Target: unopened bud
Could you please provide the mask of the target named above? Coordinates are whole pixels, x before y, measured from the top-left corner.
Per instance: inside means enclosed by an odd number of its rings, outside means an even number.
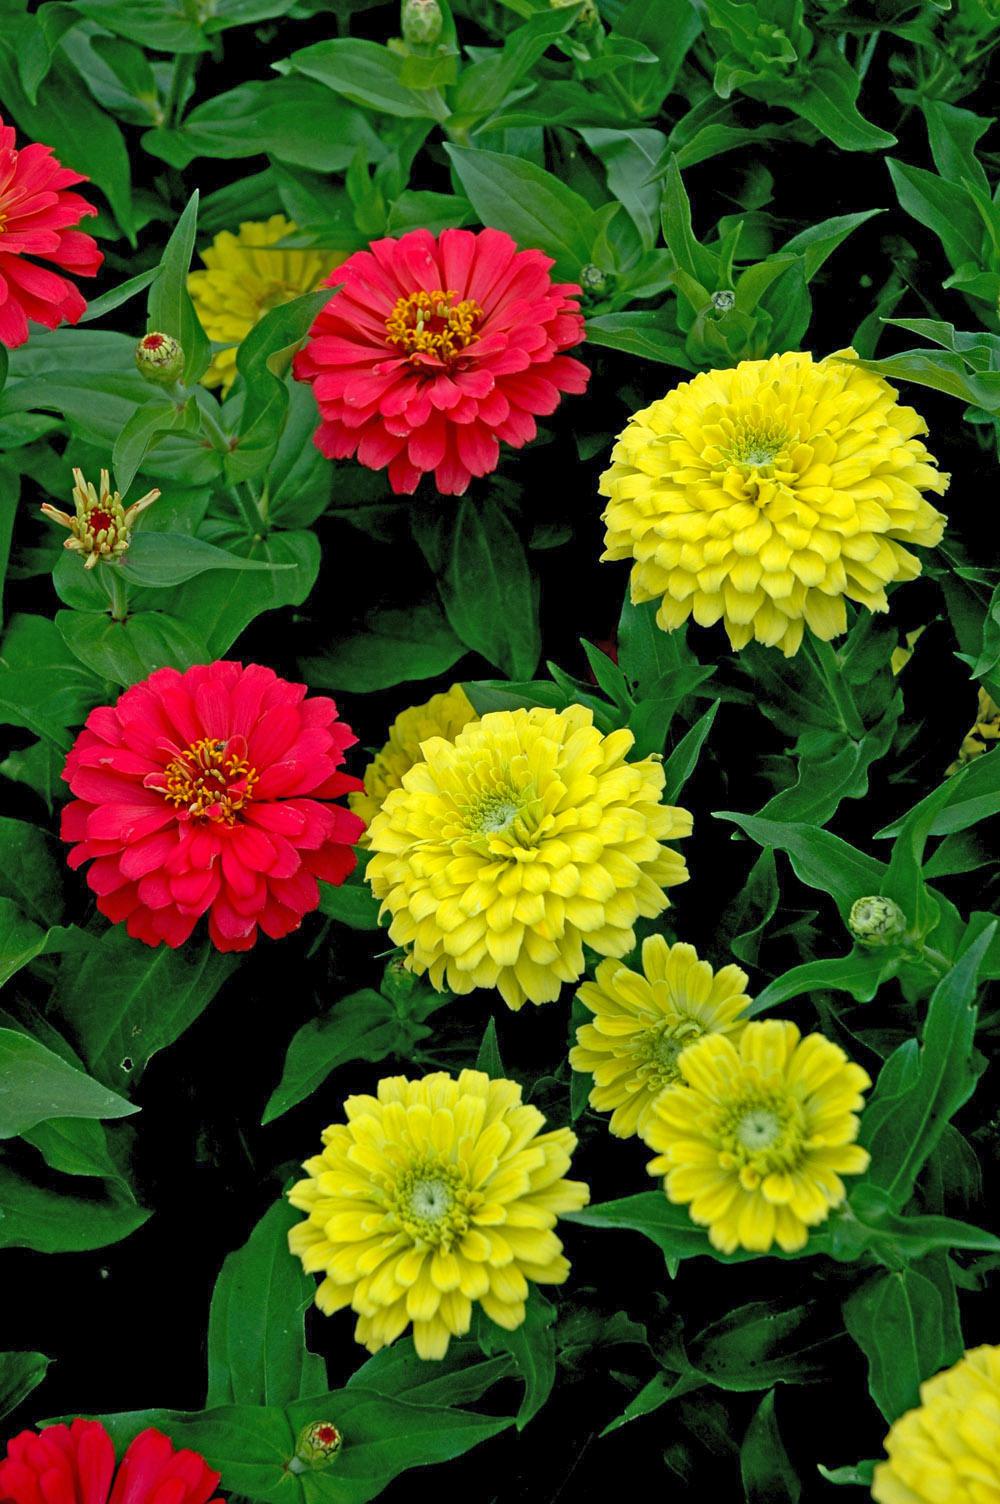
[[[848,921],[850,932],[860,944],[873,947],[890,944],[901,939],[907,928],[907,917],[893,899],[882,896],[865,896],[857,900],[852,906]]]
[[[402,0],[401,11],[401,27],[403,39],[408,45],[432,45],[439,40],[443,27],[443,17],[438,0]]]
[[[301,1429],[297,1438],[295,1456],[292,1460],[291,1471],[318,1470],[328,1466],[336,1460],[343,1447],[343,1436],[337,1427],[330,1421],[317,1421],[308,1424]],[[296,1461],[300,1466],[294,1467]]]
[[[154,331],[147,334],[138,341],[135,352],[136,365],[143,378],[156,384],[171,385],[181,377],[184,367],[184,352],[179,342],[173,337],[161,332]]]
[[[725,313],[731,310],[735,305],[736,298],[734,290],[722,289],[712,293],[711,298],[712,307],[718,312]]]
[[[608,276],[601,268],[592,263],[587,263],[580,270],[580,284],[583,291],[588,294],[599,295],[606,290],[608,283]]]

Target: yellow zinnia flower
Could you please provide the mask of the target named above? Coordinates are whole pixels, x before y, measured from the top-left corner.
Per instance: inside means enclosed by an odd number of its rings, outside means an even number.
[[[349,807],[369,825],[390,791],[401,786],[404,774],[421,759],[421,744],[435,735],[451,741],[468,722],[478,718],[461,685],[455,684],[448,691],[434,695],[426,703],[403,710],[390,725],[387,743],[368,765],[363,776],[364,790],[349,794]],[[367,847],[367,832],[358,842],[359,847]]]
[[[415,1082],[400,1076],[380,1080],[376,1096],[355,1095],[345,1101],[346,1124],[334,1124],[323,1131],[324,1151],[303,1165],[309,1174],[288,1193],[291,1204],[307,1213],[307,1219],[291,1230],[288,1242],[307,1272],[324,1271],[315,1302],[326,1315],[349,1305],[358,1315],[356,1338],[373,1353],[392,1342],[412,1323],[415,1348],[422,1358],[444,1358],[451,1337],[467,1334],[475,1301],[492,1321],[511,1331],[524,1322],[529,1280],[547,1284],[564,1283],[570,1269],[554,1230],[559,1213],[581,1209],[590,1198],[586,1184],[564,1179],[577,1139],[567,1127],[543,1134],[543,1114],[521,1101],[521,1088],[513,1082],[465,1069],[456,1080],[440,1071]]]
[[[803,1039],[793,1022],[769,1020],[748,1023],[736,1042],[718,1033],[708,1034],[681,1054],[677,1064],[684,1083],[666,1088],[653,1105],[642,1136],[659,1155],[648,1166],[650,1173],[665,1176],[664,1189],[670,1202],[689,1205],[692,1220],[707,1227],[712,1246],[727,1254],[740,1247],[765,1254],[775,1242],[788,1253],[804,1247],[810,1227],[821,1223],[847,1196],[841,1175],[863,1173],[869,1162],[868,1152],[856,1144],[863,1090],[872,1084],[866,1072],[823,1035],[813,1034]]]
[[[752,1000],[745,993],[748,977],[737,965],[727,965],[716,974],[688,943],[669,945],[662,936],[651,936],[642,943],[642,975],[610,959],[596,968],[595,980],[582,985],[577,995],[595,1019],[577,1029],[577,1043],[568,1057],[573,1070],[592,1073],[596,1082],[588,1101],[598,1111],[614,1110],[609,1124],[612,1134],[626,1138],[642,1131],[660,1092],[679,1079],[678,1054],[704,1035],[715,1032],[735,1036],[745,1027],[741,1017]]]
[[[625,729],[603,736],[592,724],[592,711],[576,704],[564,710],[537,708],[494,712],[466,725],[453,742],[433,737],[422,746],[424,759],[403,776],[401,787],[389,793],[368,831],[372,857],[365,876],[391,918],[389,936],[409,951],[407,966],[428,975],[435,988],[465,994],[479,987],[498,989],[510,1008],[556,999],[562,982],[576,981],[584,972],[583,944],[603,955],[622,956],[635,946],[634,924],[639,916],[654,917],[669,905],[663,889],[688,879],[683,857],[660,843],[691,833],[690,813],[660,803],[665,778],[659,758],[625,762],[635,738]]]
[[[275,248],[275,243],[296,232],[296,225],[277,213],[265,221],[242,223],[236,236],[227,230],[216,235],[211,246],[200,253],[206,269],[189,272],[187,286],[205,333],[212,342],[229,348],[218,349],[201,380],[206,387],[221,386],[225,396],[236,378],[236,349],[266,312],[320,286],[339,258],[327,252]]]
[[[872,1496],[880,1504],[1000,1504],[1000,1346],[982,1346],[967,1352],[956,1365],[925,1382],[920,1389],[920,1407],[905,1414],[893,1424],[884,1444],[889,1460],[875,1467]]]
[[[722,621],[735,650],[754,639],[793,655],[801,644],[804,624],[825,641],[846,630],[845,596],[875,612],[887,610],[886,584],[920,574],[920,561],[897,540],[930,546],[940,541],[945,519],[920,494],[926,490],[942,494],[949,483],[919,438],[927,426],[912,408],[900,406],[890,384],[857,365],[854,352],[847,349],[816,363],[809,353],[788,353],[694,376],[633,417],[617,442],[599,488],[610,501],[605,511],[607,560],[632,558],[631,591],[635,603],[662,598],[656,621],[666,631],[681,627],[690,616],[702,627]]]
[[[963,740],[957,758],[945,771],[949,777],[973,760],[990,750],[990,744],[1000,740],[1000,708],[985,689],[979,687],[976,721]]]

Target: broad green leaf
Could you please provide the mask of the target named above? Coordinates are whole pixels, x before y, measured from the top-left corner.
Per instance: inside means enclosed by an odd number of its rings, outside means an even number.
[[[101,1119],[122,1117],[137,1112],[137,1108],[82,1072],[75,1069],[28,1034],[0,1027],[0,1139],[20,1135],[41,1122],[57,1118],[84,1118]]]
[[[740,1453],[740,1468],[746,1504],[798,1504],[802,1496],[801,1482],[791,1463],[779,1429],[775,1413],[776,1391],[772,1389],[764,1398],[756,1411],[744,1436]]]
[[[208,1390],[205,1405],[284,1405],[309,1395],[326,1393],[328,1385],[324,1360],[306,1348],[303,1315],[315,1292],[315,1280],[303,1271],[301,1261],[289,1252],[288,1232],[302,1217],[283,1200],[275,1203],[254,1228],[247,1243],[225,1259],[213,1290],[207,1339],[208,1361]]]
[[[476,1058],[476,1070],[484,1072],[492,1079],[504,1079],[505,1073],[500,1051],[495,1019],[491,1017],[486,1025]]]
[[[524,1322],[511,1332],[482,1317],[478,1323],[478,1337],[483,1350],[489,1357],[509,1352],[524,1383],[524,1396],[515,1422],[519,1431],[541,1410],[552,1391],[556,1378],[556,1340],[553,1325],[556,1314],[555,1308],[536,1285],[531,1285]]]
[[[514,1373],[514,1360],[508,1352],[486,1359],[478,1343],[468,1339],[452,1339],[444,1358],[430,1363],[418,1357],[411,1337],[404,1336],[365,1361],[347,1380],[347,1387],[361,1389],[391,1397],[405,1395],[407,1403],[439,1407],[461,1405],[476,1401],[498,1381]]]
[[[878,893],[886,870],[883,864],[863,854],[832,833],[807,825],[794,822],[787,823],[726,811],[715,811],[714,817],[732,821],[761,846],[786,851],[797,876],[806,885],[828,893],[835,901],[845,921],[855,900],[865,895]]]
[[[56,612],[55,624],[71,653],[95,674],[125,688],[139,682],[161,667],[170,666],[183,670],[197,663],[210,662],[213,656],[208,647],[179,617],[158,611],[131,611],[123,621],[115,621],[108,612],[64,611]]]
[[[855,947],[848,955],[803,963],[773,980],[759,993],[748,1011],[748,1016],[754,1017],[796,997],[825,989],[845,992],[861,1003],[873,999],[882,983],[898,971],[901,960],[900,954],[879,950],[864,950]]]
[[[7,1352],[0,1353],[0,1420],[10,1414],[42,1382],[51,1359],[37,1352]]]
[[[818,62],[810,62],[804,93],[787,93],[782,90],[775,100],[810,122],[837,146],[846,151],[869,151],[882,150],[895,144],[896,137],[865,119],[858,110],[856,103],[860,88],[860,79],[843,55],[833,45],[822,48]]]
[[[294,565],[293,569],[277,568],[253,576],[252,589],[240,571],[207,572],[179,587],[171,602],[176,615],[193,631],[202,635],[207,649],[207,660],[223,656],[246,627],[264,612],[304,603],[314,585],[320,564],[320,546],[314,534],[308,531],[270,532],[264,537],[249,538],[242,527],[226,526],[215,530],[210,541],[236,556],[271,565]]]
[[[198,193],[196,189],[178,220],[163,251],[159,274],[151,286],[148,301],[148,330],[169,334],[180,342],[185,355],[184,380],[189,386],[197,381],[208,366],[211,356],[211,349],[187,289],[187,279],[195,242],[198,208]]]
[[[379,929],[380,904],[364,881],[363,874],[357,870],[346,881],[338,885],[320,883],[320,912],[329,918],[354,929],[372,931]]]
[[[234,484],[256,476],[266,469],[275,452],[283,430],[289,406],[287,371],[294,350],[305,337],[315,317],[331,298],[332,290],[326,287],[270,309],[238,346],[237,368],[246,388],[240,419],[237,443],[225,461],[226,478]]]
[[[889,1423],[919,1404],[919,1386],[925,1379],[961,1356],[961,1342],[956,1353],[947,1340],[946,1315],[940,1287],[915,1268],[879,1273],[848,1298],[843,1307],[845,1326],[868,1360],[870,1394]]]
[[[300,667],[305,678],[313,685],[354,693],[369,693],[414,680],[436,677],[451,668],[468,651],[448,622],[437,599],[429,596],[401,609],[375,609],[366,616],[361,629],[334,640],[322,649],[322,655],[303,658]]]
[[[51,834],[28,822],[4,816],[0,818],[0,895],[12,899],[27,917],[44,926],[63,917],[63,892],[64,852]]]
[[[289,1045],[280,1082],[269,1099],[262,1121],[269,1123],[312,1094],[336,1068],[350,1060],[382,1060],[391,1052],[400,1036],[400,1021],[390,1002],[374,989],[364,989],[343,998],[321,1017],[310,1021],[299,1029]]]
[[[692,1222],[686,1207],[671,1204],[662,1192],[651,1191],[590,1206],[582,1211],[564,1214],[563,1220],[594,1228],[626,1228],[643,1234],[661,1249],[669,1265],[684,1258],[707,1256],[721,1263],[740,1263],[762,1256],[742,1250],[730,1255],[721,1253],[711,1245],[706,1230]],[[829,1234],[824,1230],[811,1233],[805,1250],[790,1256],[776,1247],[767,1256],[780,1259],[797,1258],[829,1252]]]
[[[123,566],[127,580],[137,586],[164,588],[177,586],[209,570],[268,571],[289,570],[295,567],[290,561],[282,563],[244,557],[187,534],[156,532],[146,528],[133,537]]]
[[[45,1253],[78,1252],[104,1247],[128,1237],[148,1220],[150,1212],[131,1203],[80,1198],[52,1189],[51,1175],[46,1186],[37,1185],[8,1169],[0,1166],[0,1248],[23,1248]]]
[[[437,118],[439,108],[423,91],[409,87],[403,81],[406,58],[374,42],[346,37],[320,42],[297,51],[289,57],[284,67],[316,80],[353,103],[387,115],[416,119]]]

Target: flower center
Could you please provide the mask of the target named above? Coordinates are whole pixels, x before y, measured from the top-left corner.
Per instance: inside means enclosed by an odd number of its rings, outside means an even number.
[[[246,745],[243,737],[233,737],[228,740],[202,739],[193,743],[166,766],[162,773],[149,775],[144,784],[161,792],[166,800],[177,808],[181,819],[199,818],[235,826],[237,813],[249,803],[259,775],[245,758]]]
[[[639,1072],[647,1089],[658,1090],[678,1079],[677,1061],[679,1054],[704,1033],[699,1024],[690,1019],[661,1021],[644,1030],[637,1038],[635,1048],[640,1057]]]
[[[721,1142],[723,1162],[738,1169],[744,1189],[754,1189],[768,1174],[792,1171],[801,1161],[807,1135],[806,1125],[800,1104],[783,1093],[764,1090],[737,1103],[722,1125]]]
[[[435,1246],[449,1247],[452,1242],[463,1235],[469,1226],[469,1194],[459,1170],[432,1157],[414,1163],[398,1177],[389,1198],[389,1208],[394,1213],[400,1227],[416,1241]]]
[[[725,453],[731,463],[753,467],[759,467],[772,464],[787,444],[790,435],[781,423],[758,419],[740,419],[732,425],[732,439]]]
[[[459,300],[458,292],[438,289],[430,292],[418,291],[398,299],[390,316],[386,321],[387,343],[399,347],[414,364],[420,364],[421,355],[436,357],[443,362],[451,362],[480,337],[476,331],[476,322],[483,317],[483,309],[472,299]]]

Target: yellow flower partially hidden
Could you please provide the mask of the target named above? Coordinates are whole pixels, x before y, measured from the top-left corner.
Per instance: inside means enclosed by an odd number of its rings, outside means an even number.
[[[920,1389],[920,1407],[905,1414],[893,1424],[884,1443],[889,1460],[876,1466],[871,1496],[880,1504],[997,1504],[1000,1499],[1000,1347],[983,1345],[966,1353],[956,1365],[925,1382]]]
[[[511,1331],[524,1322],[528,1283],[561,1284],[570,1270],[554,1230],[559,1214],[580,1209],[590,1199],[586,1184],[564,1179],[577,1139],[568,1128],[542,1133],[545,1121],[539,1110],[522,1102],[518,1084],[465,1069],[456,1080],[440,1071],[415,1082],[400,1076],[380,1080],[376,1096],[356,1095],[345,1102],[346,1121],[323,1131],[324,1152],[304,1164],[308,1177],[294,1186],[288,1199],[308,1217],[289,1233],[289,1246],[308,1272],[324,1272],[315,1303],[328,1315],[349,1305],[357,1314],[356,1339],[374,1353],[395,1340],[412,1322],[415,1347],[421,1358],[444,1358],[451,1338],[468,1333],[474,1301],[497,1324]]]
[[[640,916],[654,917],[669,905],[664,889],[688,879],[684,859],[662,842],[690,834],[693,819],[687,811],[660,803],[665,778],[659,758],[625,762],[635,738],[625,729],[604,736],[593,726],[591,710],[575,704],[563,711],[541,708],[494,712],[466,725],[453,742],[433,737],[422,745],[424,759],[403,776],[401,787],[389,793],[367,832],[372,855],[365,874],[390,921],[390,938],[409,950],[407,965],[418,973],[427,972],[434,987],[465,995],[477,988],[497,988],[510,1008],[556,999],[562,983],[576,981],[584,972],[583,944],[605,956],[623,956],[635,946],[634,924]]]
[[[887,610],[886,584],[918,576],[921,564],[902,544],[936,545],[946,520],[920,493],[944,493],[949,482],[918,437],[928,429],[913,408],[899,406],[892,386],[859,366],[853,351],[844,350],[816,363],[809,353],[787,353],[696,376],[634,416],[617,441],[599,489],[607,499],[605,560],[633,559],[631,591],[635,603],[661,598],[656,623],[669,632],[692,618],[703,627],[722,621],[734,650],[754,639],[792,656],[800,645],[805,624],[824,641],[846,631],[845,598],[878,612]]]
[[[727,965],[716,974],[688,943],[669,945],[662,936],[651,936],[642,943],[642,975],[613,960],[604,961],[596,968],[595,981],[583,984],[576,995],[595,1017],[577,1030],[577,1043],[568,1057],[573,1070],[593,1073],[595,1084],[588,1101],[595,1110],[612,1111],[610,1133],[625,1138],[644,1131],[652,1106],[664,1089],[679,1080],[678,1055],[709,1032],[737,1036],[745,1025],[742,1017],[751,1000],[745,992],[747,976],[737,965]]]
[[[688,1205],[693,1221],[707,1227],[712,1246],[729,1255],[739,1248],[766,1254],[775,1242],[788,1253],[805,1246],[810,1228],[822,1223],[847,1196],[841,1175],[862,1173],[870,1162],[868,1152],[856,1144],[863,1091],[871,1084],[867,1073],[820,1033],[802,1038],[796,1025],[785,1020],[749,1022],[735,1042],[721,1034],[709,1034],[680,1054],[678,1065],[684,1083],[669,1087],[656,1099],[641,1137],[659,1154],[648,1166],[650,1173],[664,1176],[664,1188],[670,1202]]]
[[[976,721],[963,740],[957,758],[945,771],[949,777],[973,760],[990,750],[990,745],[1000,740],[1000,708],[985,689],[980,687],[978,691],[978,700]]]
[[[212,342],[227,348],[218,349],[201,380],[206,387],[222,387],[224,396],[235,381],[237,348],[266,312],[320,286],[338,260],[328,252],[275,248],[275,243],[296,232],[296,225],[278,213],[265,221],[240,223],[238,235],[225,230],[215,236],[211,246],[200,253],[207,269],[190,272],[186,283],[205,333]]]
[[[390,791],[401,786],[404,774],[421,759],[421,744],[436,735],[451,742],[464,726],[478,717],[460,685],[456,684],[443,693],[436,694],[423,704],[403,710],[390,725],[387,743],[367,766],[363,777],[364,789],[348,795],[350,809],[369,825]],[[367,831],[357,843],[362,849],[368,845]]]

